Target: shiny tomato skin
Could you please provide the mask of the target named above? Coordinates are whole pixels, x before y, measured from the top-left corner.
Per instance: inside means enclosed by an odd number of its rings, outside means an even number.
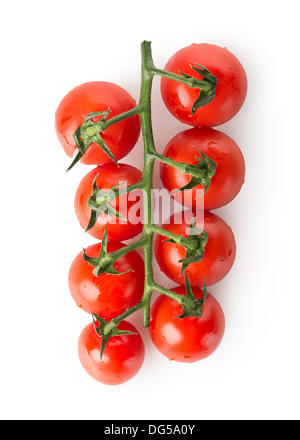
[[[154,303],[151,309],[150,325],[149,330],[151,338],[154,344],[159,351],[170,360],[187,363],[192,363],[206,358],[212,354],[218,347],[223,337],[225,330],[225,319],[223,311],[219,303],[212,295],[208,293],[203,309],[203,313],[200,318],[190,317],[183,319],[176,318],[183,313],[182,306],[176,301],[164,295],[159,296]],[[196,298],[199,299],[203,297],[203,290],[194,287],[192,290]],[[185,295],[185,287],[181,286],[171,290],[179,294]]]
[[[81,364],[86,371],[92,378],[101,383],[107,385],[119,385],[124,383],[133,378],[139,371],[143,365],[145,354],[145,349],[143,341],[137,329],[130,323],[126,321],[122,321],[118,328],[120,330],[125,330],[138,333],[134,334],[112,337],[108,342],[101,361],[100,356],[101,337],[96,333],[93,323],[88,324],[83,330],[78,341],[78,353]]]
[[[182,191],[172,191],[183,187],[189,183],[191,179],[191,175],[186,175],[176,168],[161,163],[160,172],[161,179],[165,187],[169,190],[176,201],[190,208],[197,208],[211,210],[219,208],[228,204],[238,195],[244,183],[245,177],[245,161],[242,152],[236,143],[228,136],[220,131],[210,128],[200,128],[196,127],[179,133],[170,140],[165,149],[163,155],[178,162],[182,162],[194,165],[198,163],[197,158],[201,157],[200,151],[209,157],[218,165],[215,173],[211,180],[211,184],[205,195],[203,186],[199,185],[190,190]],[[195,197],[201,191],[202,195]]]
[[[109,321],[140,302],[143,296],[144,284],[144,261],[136,251],[132,251],[119,259],[114,265],[114,268],[120,272],[129,272],[118,275],[103,274],[98,277],[94,276],[93,272],[94,268],[83,257],[83,251],[76,256],[71,265],[69,271],[69,287],[71,295],[78,306],[88,313],[95,313]],[[101,248],[101,243],[97,243],[86,248],[85,252],[89,257],[94,258],[99,256]],[[107,248],[109,253],[124,248],[124,244],[117,242],[109,242]]]
[[[126,90],[119,86],[109,82],[97,81],[82,84],[72,89],[62,100],[57,109],[55,116],[55,125],[58,138],[65,152],[69,157],[73,157],[76,149],[73,135],[78,126],[82,125],[86,116],[90,113],[111,110],[108,119],[136,107],[136,102]],[[101,136],[117,160],[121,159],[129,153],[136,143],[140,134],[141,124],[139,115],[135,115],[127,119],[125,119],[109,127],[103,132]],[[98,144],[92,143],[84,156],[80,162],[87,165],[98,165],[111,162],[111,160]]]
[[[212,285],[223,279],[231,269],[234,263],[236,255],[236,244],[234,235],[228,224],[220,217],[208,211],[196,212],[196,227],[206,231],[208,235],[208,241],[205,247],[205,255],[201,262],[192,263],[186,268],[186,273],[192,286],[203,287],[203,281],[206,280],[207,286]],[[180,275],[182,264],[178,261],[186,257],[186,249],[181,245],[168,242],[164,236],[157,235],[155,241],[155,253],[158,264],[163,273],[177,284],[185,285],[184,274]],[[192,217],[193,211],[186,211],[173,214],[162,226],[162,228],[178,235],[189,236],[189,227]]]
[[[194,126],[211,127],[221,125],[233,118],[241,108],[245,100],[247,92],[247,77],[244,68],[236,57],[228,50],[219,46],[211,44],[197,44],[195,43],[180,50],[174,54],[165,66],[165,70],[178,74],[180,71],[194,77],[201,79],[201,75],[195,72],[192,68],[196,63],[206,67],[210,72],[218,78],[218,82],[215,95],[213,102],[202,107],[192,116],[192,107],[199,94],[199,89],[193,89],[184,84],[171,79],[161,78],[161,92],[164,103],[173,116],[182,122],[186,124]]]
[[[93,183],[98,173],[97,185],[100,190],[106,191],[117,185],[126,182],[122,187],[128,186],[136,183],[140,181],[142,177],[142,172],[133,166],[121,163],[118,167],[115,163],[110,163],[95,168],[88,173],[80,182],[76,192],[74,204],[75,208],[75,212],[79,222],[83,229],[87,228],[92,210],[88,206],[88,201],[93,192]],[[140,190],[135,190],[128,194],[123,195],[110,203],[125,219],[120,219],[114,216],[104,214],[100,214],[96,223],[93,227],[87,231],[91,236],[101,240],[107,225],[108,240],[113,240],[120,241],[129,239],[137,235],[141,232],[143,227],[142,220],[142,213],[140,209],[135,210],[134,206],[141,207],[142,199],[142,195]],[[137,211],[138,217],[134,216]]]

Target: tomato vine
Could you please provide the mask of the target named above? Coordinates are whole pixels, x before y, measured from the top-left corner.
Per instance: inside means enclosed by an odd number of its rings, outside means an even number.
[[[211,179],[216,171],[216,165],[213,160],[200,152],[197,164],[193,165],[177,162],[163,156],[156,151],[153,134],[151,115],[151,96],[153,79],[155,75],[171,79],[185,84],[189,87],[199,89],[199,95],[193,106],[193,113],[199,108],[211,102],[214,98],[217,82],[217,78],[204,67],[199,65],[193,69],[202,75],[202,79],[195,78],[182,72],[177,74],[156,68],[153,62],[151,44],[145,40],[141,46],[141,79],[140,99],[138,105],[132,109],[108,119],[110,110],[90,113],[74,133],[74,140],[78,149],[78,153],[68,169],[69,170],[82,158],[92,142],[97,143],[116,164],[116,159],[107,146],[101,135],[108,127],[132,116],[139,115],[141,120],[144,149],[144,165],[142,178],[140,182],[126,188],[122,188],[118,185],[110,189],[109,195],[98,188],[95,177],[93,188],[93,193],[89,200],[88,205],[91,209],[91,216],[86,231],[93,227],[100,213],[119,217],[119,213],[111,207],[110,202],[121,195],[137,189],[143,190],[143,231],[140,239],[114,252],[107,252],[107,231],[106,229],[102,241],[101,251],[98,258],[90,258],[84,251],[83,256],[86,261],[93,266],[93,274],[97,277],[105,273],[113,275],[119,275],[113,264],[120,258],[138,247],[143,248],[145,272],[145,282],[144,293],[141,301],[115,318],[108,322],[96,314],[92,314],[97,334],[102,337],[101,357],[110,337],[124,335],[124,331],[119,332],[117,328],[120,323],[138,310],[143,310],[143,322],[145,327],[149,327],[150,315],[150,304],[153,291],[158,291],[179,303],[182,307],[183,313],[179,318],[183,319],[188,316],[201,317],[203,305],[207,292],[204,285],[204,297],[200,300],[194,297],[187,275],[185,273],[186,296],[179,294],[160,285],[154,281],[152,256],[153,238],[154,233],[162,235],[172,242],[183,246],[187,249],[186,257],[181,261],[183,274],[190,263],[201,261],[204,255],[207,238],[206,232],[196,228],[193,219],[190,225],[191,231],[190,235],[186,237],[169,232],[153,224],[152,190],[153,186],[153,168],[156,160],[174,167],[184,173],[192,176],[191,182],[180,190],[183,191],[202,184],[205,190],[209,188]],[[93,118],[100,118],[97,122],[93,122]]]
[[[75,213],[82,228],[99,242],[79,252],[69,268],[69,290],[77,305],[92,316],[91,322],[82,331],[78,341],[78,355],[84,369],[95,379],[104,384],[116,385],[128,380],[136,374],[144,362],[145,348],[140,332],[126,319],[138,311],[143,312],[143,322],[156,348],[171,360],[182,362],[195,362],[212,354],[221,342],[225,329],[225,317],[219,302],[207,291],[207,287],[221,280],[230,270],[236,258],[236,241],[230,226],[210,210],[225,206],[235,198],[244,183],[245,163],[242,152],[230,137],[212,128],[230,120],[242,107],[247,91],[247,76],[239,60],[225,48],[211,44],[193,44],[178,51],[169,60],[163,70],[156,67],[153,61],[151,43],[145,40],[141,45],[141,85],[138,103],[123,87],[104,81],[87,82],[72,89],[61,101],[55,115],[55,126],[58,138],[65,152],[72,160],[68,172],[79,162],[86,165],[97,165],[81,181],[76,191],[74,203]],[[179,133],[171,139],[161,155],[156,149],[152,124],[151,99],[154,76],[160,76],[161,96],[166,107],[175,118],[193,128]],[[161,180],[170,197],[189,209],[173,214],[159,227],[154,212],[154,191],[153,173],[155,163],[159,163]],[[144,159],[143,171],[119,161],[131,151],[142,132]],[[180,286],[168,289],[156,281],[154,271],[154,256],[161,271]],[[161,293],[152,305],[151,300],[154,292]],[[143,258],[137,251],[138,247],[143,253]],[[134,239],[126,244],[121,241]]]

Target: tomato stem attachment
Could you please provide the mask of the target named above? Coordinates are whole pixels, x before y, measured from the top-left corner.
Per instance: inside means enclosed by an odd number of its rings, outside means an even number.
[[[203,91],[208,92],[214,90],[216,83],[215,77],[211,76],[211,80],[210,81],[202,79],[197,79],[182,72],[178,74],[164,70],[159,69],[154,67],[150,70],[156,75],[179,82],[185,84],[191,88],[197,88]],[[193,68],[201,74],[201,69],[197,69]]]
[[[197,162],[198,163],[194,165],[175,161],[158,153],[155,153],[155,158],[166,165],[171,166],[179,170],[184,174],[188,174],[192,177],[189,183],[183,187],[178,189],[178,191],[183,191],[192,189],[199,185],[202,185],[206,193],[210,186],[212,177],[214,176],[217,168],[217,164],[208,156],[199,150],[200,157],[196,158]]]
[[[101,249],[98,257],[94,258],[88,256],[83,249],[83,256],[84,260],[88,262],[94,269],[93,274],[97,277],[105,273],[113,275],[122,275],[113,266],[119,259],[137,248],[142,247],[146,244],[146,240],[143,238],[125,246],[118,250],[113,252],[107,252],[107,244],[108,240],[107,235],[107,228],[105,231],[102,241],[101,245]]]
[[[85,129],[85,132],[87,136],[93,136],[98,133],[100,132],[104,132],[107,128],[123,120],[139,114],[142,108],[143,107],[139,105],[129,110],[128,111],[115,116],[109,119],[106,118],[101,120],[97,122],[93,122],[90,126]],[[97,116],[95,112],[95,114],[92,113],[88,116],[93,118]]]
[[[97,180],[99,173],[95,176],[93,183],[93,189],[92,194],[88,201],[88,206],[91,210],[90,217],[88,224],[86,228],[86,232],[94,227],[100,214],[106,214],[118,218],[122,220],[129,221],[125,217],[120,214],[116,209],[112,207],[110,203],[121,196],[126,194],[137,189],[142,189],[142,183],[138,182],[132,185],[124,187],[125,182],[122,183],[111,188],[111,189],[104,192],[97,185]]]

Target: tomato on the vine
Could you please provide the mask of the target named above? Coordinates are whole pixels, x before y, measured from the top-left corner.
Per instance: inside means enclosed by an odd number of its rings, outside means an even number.
[[[140,170],[130,165],[121,163],[118,167],[114,162],[97,167],[89,172],[81,181],[77,189],[75,196],[75,210],[79,223],[85,230],[88,226],[92,211],[88,204],[89,199],[93,193],[93,182],[97,175],[96,183],[98,188],[104,192],[108,192],[112,188],[117,185],[121,185],[121,188],[135,184],[141,180],[142,174]],[[94,226],[87,231],[91,236],[101,240],[107,227],[108,240],[127,240],[139,234],[142,230],[143,225],[141,208],[142,202],[142,195],[140,190],[137,189],[129,193],[124,194],[109,203],[122,217],[118,217],[104,212],[100,213]]]
[[[130,323],[126,321],[122,321],[117,328],[120,330],[135,332],[136,334],[126,335],[111,337],[107,344],[101,360],[100,354],[101,342],[102,338],[96,332],[93,323],[88,324],[84,329],[81,334],[78,341],[78,352],[80,361],[83,367],[89,375],[99,382],[108,385],[119,385],[133,378],[139,371],[143,364],[145,355],[145,349],[143,341],[137,329]]]
[[[216,163],[217,167],[209,188],[204,195],[204,187],[200,184],[192,189],[181,191],[172,191],[182,188],[190,182],[191,176],[183,173],[179,170],[173,167],[162,163],[160,169],[161,178],[165,188],[167,188],[176,201],[190,208],[198,208],[210,210],[219,208],[226,205],[234,199],[240,191],[244,182],[245,174],[245,163],[243,155],[237,144],[227,135],[211,128],[192,128],[179,133],[172,138],[165,148],[163,155],[178,162],[182,162],[194,165],[198,163],[198,159],[202,152]]]
[[[200,108],[192,116],[192,108],[199,94],[199,89],[191,88],[184,84],[167,78],[162,78],[161,83],[161,92],[164,103],[173,116],[182,122],[189,125],[196,126],[206,126],[210,127],[220,125],[228,121],[238,113],[244,103],[247,91],[247,79],[245,71],[239,60],[231,52],[224,48],[211,44],[193,44],[180,50],[173,55],[165,66],[165,70],[175,73],[181,72],[202,80],[202,76],[191,67],[198,65],[203,66],[216,76],[218,80],[215,96],[212,102]]]
[[[58,138],[64,150],[69,157],[73,157],[76,147],[73,135],[78,127],[83,124],[84,120],[90,113],[110,110],[107,120],[113,117],[136,107],[136,102],[132,96],[125,90],[121,87],[113,83],[101,81],[95,81],[86,83],[76,87],[67,94],[62,100],[57,109],[55,116],[55,125]],[[101,135],[104,141],[117,160],[121,159],[129,153],[136,143],[140,134],[141,124],[139,115],[135,115],[108,127]],[[93,142],[81,159],[81,163],[89,165],[98,165],[112,162],[111,158],[101,149],[99,145]],[[95,122],[101,118],[91,119]]]
[[[172,360],[180,362],[191,363],[201,360],[211,355],[218,347],[223,337],[225,329],[225,319],[223,311],[218,301],[209,293],[208,293],[203,306],[203,315],[199,318],[193,317],[189,317],[182,319],[178,318],[183,312],[182,306],[176,301],[164,295],[159,296],[154,303],[151,309],[150,325],[149,330],[152,341],[158,350],[165,356]],[[196,299],[203,299],[203,291],[195,286],[192,290]],[[171,290],[184,296],[186,293],[184,285]]]
[[[218,216],[208,211],[198,211],[195,217],[195,226],[208,234],[208,239],[202,261],[191,263],[186,269],[186,273],[192,286],[197,286],[202,287],[205,281],[208,286],[216,283],[225,277],[232,267],[235,260],[236,252],[236,244],[234,235],[232,230],[226,222]],[[179,261],[186,257],[187,250],[184,246],[167,241],[166,237],[162,235],[157,235],[155,242],[155,253],[158,264],[163,273],[176,283],[185,285],[184,274],[180,275],[183,264]],[[178,235],[189,236],[190,226],[193,215],[193,211],[182,211],[171,216],[162,226],[163,229],[170,232]]]
[[[113,266],[120,274],[114,275],[105,273],[97,277],[93,273],[94,267],[84,259],[83,252],[80,252],[73,261],[70,267],[69,274],[69,286],[71,295],[78,306],[88,313],[95,313],[108,321],[118,316],[129,308],[134,306],[140,302],[142,298],[144,289],[144,263],[142,257],[135,251],[131,251],[117,260]],[[97,243],[86,248],[85,253],[92,258],[96,258],[100,255],[101,243]],[[108,242],[107,247],[107,252],[114,252],[126,246],[118,242]]]

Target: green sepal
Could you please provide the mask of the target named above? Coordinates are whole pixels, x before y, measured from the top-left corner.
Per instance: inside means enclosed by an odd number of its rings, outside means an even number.
[[[79,151],[70,165],[67,169],[67,171],[69,171],[80,161],[83,156],[81,152]]]
[[[214,97],[214,93],[208,93],[202,90],[201,90],[197,99],[194,103],[192,109],[192,116],[194,116],[194,115],[198,109],[209,104],[213,101]]]
[[[184,191],[192,189],[197,186],[201,184],[202,178],[201,181],[196,177],[192,177],[192,178],[188,184],[183,187],[180,188],[179,191]],[[202,186],[204,186],[203,184]]]
[[[100,214],[104,214],[112,216],[124,221],[128,221],[128,219],[126,218],[110,205],[110,202],[116,199],[119,195],[119,191],[120,187],[125,183],[123,182],[117,185],[112,188],[106,193],[100,190],[97,185],[97,179],[99,175],[98,173],[94,179],[93,184],[93,188],[92,195],[88,201],[88,205],[91,209],[91,213],[89,221],[85,231],[87,232],[89,230],[95,225]]]
[[[101,149],[105,152],[116,165],[118,165],[118,161],[117,160],[104,141],[101,136],[100,133],[96,133],[96,134],[90,137],[89,138],[87,144],[87,148],[93,143],[95,143],[99,145]]]
[[[111,111],[109,107],[108,110],[104,111],[96,112],[92,112],[87,115],[84,121],[85,122],[86,122],[92,119],[97,117],[101,117],[102,116],[101,120],[102,122],[106,122],[107,120],[107,118]]]
[[[207,293],[207,288],[205,279],[204,278],[203,289],[203,298],[199,299],[196,299],[193,293],[190,282],[186,273],[185,274],[185,280],[186,296],[189,301],[193,302],[193,304],[197,307],[193,310],[186,306],[182,305],[183,312],[182,315],[176,316],[174,317],[177,318],[182,319],[186,318],[191,317],[201,318],[203,311],[204,304],[206,300],[208,292]]]
[[[203,66],[199,64],[194,64],[196,65],[190,67],[195,71],[200,74],[204,79],[198,80],[191,76],[180,71],[180,74],[186,78],[190,79],[193,78],[194,82],[193,87],[200,89],[200,92],[196,100],[193,105],[192,110],[192,117],[198,109],[209,104],[214,100],[216,88],[218,81],[217,77],[213,75],[210,71]],[[205,82],[205,87],[203,86]]]
[[[101,361],[107,345],[107,344],[111,337],[116,337],[126,335],[138,334],[136,332],[124,330],[118,330],[115,326],[107,335],[104,331],[105,326],[110,323],[95,313],[92,313],[92,317],[95,331],[99,337],[101,337],[100,359]],[[97,321],[99,325],[98,327],[97,325]]]
[[[79,126],[74,133],[73,136],[74,141],[78,150],[78,152],[75,158],[67,170],[68,171],[74,167],[80,160],[85,154],[91,144],[94,143],[98,144],[103,151],[110,157],[110,159],[118,165],[118,163],[115,157],[101,136],[101,123],[106,122],[108,116],[110,112],[110,108],[106,111],[98,112],[93,112],[87,115],[82,125]],[[103,116],[101,120],[97,122],[93,122],[92,118]]]
[[[208,235],[206,231],[200,229],[195,226],[195,218],[193,217],[190,224],[190,235],[186,239],[190,246],[185,246],[187,250],[185,258],[178,261],[183,264],[182,265],[180,273],[180,277],[184,273],[190,264],[199,262],[203,260],[205,253],[205,247],[208,241]]]
[[[85,155],[86,149],[86,148],[84,143],[81,138],[81,131],[80,127],[78,127],[73,135],[73,138],[75,142],[76,146],[83,157],[84,153]]]
[[[187,250],[185,258],[178,261],[183,264],[182,265],[180,273],[180,276],[185,272],[189,264],[200,262],[204,258],[205,252],[205,247],[208,241],[208,236],[207,232],[195,226],[195,219],[193,215],[190,225],[190,232],[188,237],[180,236],[176,239],[171,238],[169,239],[165,239],[164,241],[180,245],[186,248]]]
[[[108,253],[107,248],[108,237],[107,230],[106,226],[101,245],[101,249],[98,257],[94,258],[90,257],[86,254],[85,249],[83,249],[83,256],[84,260],[88,262],[94,269],[92,274],[96,277],[98,277],[105,273],[112,275],[122,275],[134,270],[130,269],[124,272],[119,272],[112,266],[117,260],[112,257],[110,253]]]
[[[211,89],[207,91],[200,89],[200,91],[199,95],[192,108],[192,116],[195,116],[194,115],[198,109],[209,104],[214,100],[216,88],[218,80],[216,76],[215,76],[207,69],[203,66],[198,64],[194,65],[196,66],[192,66],[193,71],[194,70],[201,75],[202,75],[203,79],[208,82],[212,85]],[[194,67],[197,66],[199,67]]]
[[[198,151],[202,157],[195,157],[198,162],[196,165],[188,165],[188,174],[192,174],[192,178],[188,184],[179,189],[179,191],[184,191],[192,189],[197,186],[201,184],[204,188],[205,191],[204,194],[207,192],[211,184],[211,180],[215,173],[217,168],[217,164],[208,156],[199,150]]]
[[[96,223],[99,216],[99,215],[96,210],[91,210],[91,214],[90,217],[89,222],[85,230],[85,232],[86,232],[92,228],[93,228]]]

